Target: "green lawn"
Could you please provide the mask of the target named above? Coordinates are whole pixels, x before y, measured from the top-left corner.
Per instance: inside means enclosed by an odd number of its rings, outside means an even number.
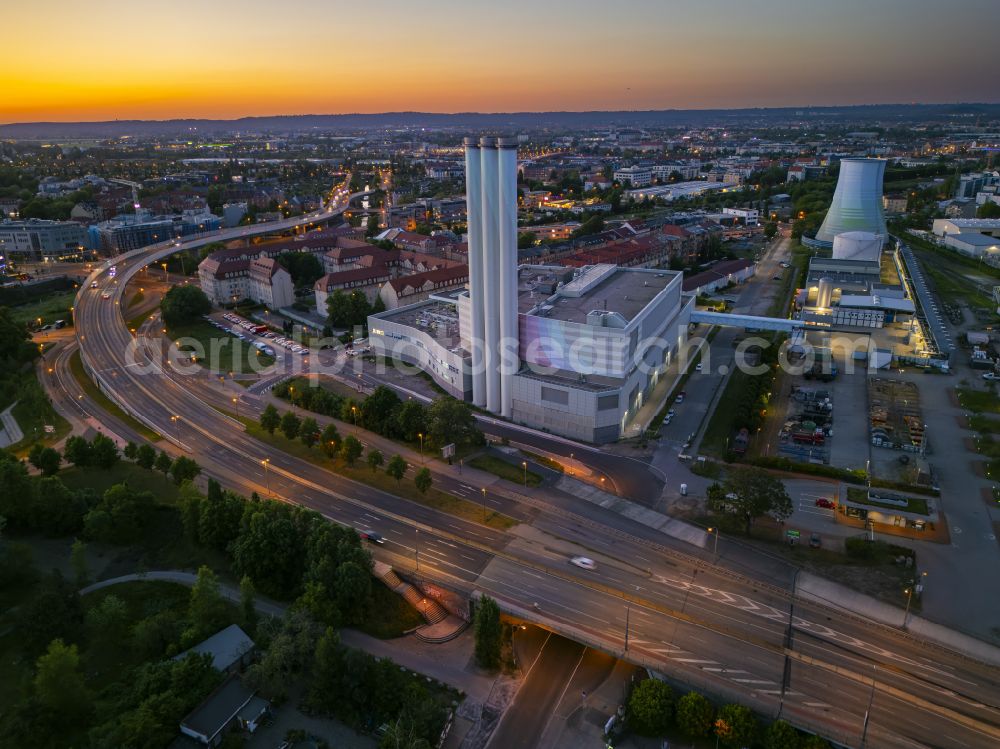
[[[154,443],[160,440],[161,436],[127,413],[105,395],[91,379],[84,369],[79,350],[70,357],[70,368],[73,376],[89,398],[95,401],[100,408],[114,416],[133,429],[147,440]]]
[[[15,394],[16,401],[12,413],[24,435],[23,439],[8,448],[20,455],[25,454],[35,442],[50,446],[58,442],[70,432],[72,426],[55,409],[37,378],[36,369],[22,375]],[[45,432],[45,426],[54,426],[54,431],[50,433]],[[0,406],[5,409],[9,403]]]
[[[388,589],[381,581],[373,579],[372,586],[371,606],[373,614],[359,628],[362,632],[380,639],[392,639],[404,636],[409,631],[426,623],[423,618],[403,597]]]
[[[1000,413],[1000,398],[995,393],[988,391],[982,391],[965,388],[956,388],[956,393],[962,408],[974,413]]]
[[[51,323],[58,319],[64,319],[70,325],[72,316],[69,308],[73,306],[77,291],[70,291],[53,293],[35,302],[17,306],[12,308],[12,312],[15,319],[21,322],[31,323],[33,320],[36,324],[40,317],[42,321],[41,325]]]
[[[927,500],[922,497],[899,497],[908,501],[905,506],[884,502],[869,498],[867,489],[862,487],[848,487],[847,492],[847,496],[850,501],[857,503],[889,510],[896,510],[925,515],[929,515]]]
[[[101,494],[113,485],[125,482],[134,489],[152,492],[159,502],[170,505],[176,504],[178,496],[178,488],[174,482],[159,472],[145,469],[123,459],[110,469],[71,466],[62,470],[59,475],[64,484],[71,489],[92,488]]]
[[[419,492],[412,481],[417,469],[410,467],[403,479],[398,482],[381,469],[373,471],[366,465],[364,455],[352,466],[348,466],[339,458],[335,461],[328,460],[318,448],[309,448],[297,440],[289,440],[279,432],[269,434],[255,421],[241,418],[249,435],[282,451],[369,486],[410,500],[472,522],[483,523],[483,510],[481,504],[468,501],[432,487],[425,493]],[[516,520],[500,513],[487,511],[485,526],[505,530],[517,524]],[[387,463],[391,456],[385,455]]]
[[[521,465],[509,463],[500,458],[490,455],[480,455],[466,462],[470,467],[491,473],[503,479],[519,484],[535,487],[542,483],[542,477],[538,474],[524,469]]]
[[[343,398],[350,399],[359,404],[364,402],[367,398],[366,394],[330,376],[319,375],[315,386],[311,378],[300,376],[287,381],[290,386],[297,390],[304,390],[311,387],[319,387]]]
[[[186,325],[168,328],[167,336],[174,341],[181,341],[180,350],[194,353],[202,365],[212,371],[221,372],[254,373],[272,365],[275,361],[274,357],[261,353],[246,341],[241,341],[233,336],[217,329],[204,320],[199,320]]]

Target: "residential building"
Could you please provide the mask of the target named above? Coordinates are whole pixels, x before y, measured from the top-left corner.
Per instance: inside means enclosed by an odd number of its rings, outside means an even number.
[[[89,247],[113,254],[119,254],[170,239],[192,235],[221,228],[222,218],[206,212],[186,211],[180,215],[162,216],[155,216],[145,213],[119,216],[87,228]]]
[[[291,306],[294,301],[294,286],[287,270],[283,268],[277,260],[273,258],[262,257],[249,262],[247,292],[249,298],[272,309],[279,309]]]
[[[239,672],[250,665],[257,646],[246,632],[238,624],[233,624],[216,633],[202,642],[174,657],[173,660],[182,660],[190,653],[211,655],[213,667],[221,672],[230,674]]]
[[[685,276],[682,287],[684,293],[698,295],[713,293],[718,290],[731,285],[741,285],[756,273],[756,264],[752,261],[744,259],[735,260],[718,262],[708,269],[690,276]]]
[[[886,214],[901,214],[906,213],[908,204],[907,196],[900,194],[885,194],[882,199],[884,210]]]
[[[379,295],[388,311],[426,299],[431,295],[460,287],[469,281],[468,265],[455,265],[453,266],[395,278],[390,280],[382,285]]]
[[[222,743],[227,732],[238,728],[253,733],[271,710],[268,701],[255,695],[254,691],[245,686],[238,676],[232,674],[198,706],[181,721],[180,726],[181,733],[208,747],[215,747]]]
[[[755,226],[759,225],[759,212],[757,209],[735,208],[727,208],[722,209],[723,215],[732,216],[738,219],[740,223],[746,226]]]

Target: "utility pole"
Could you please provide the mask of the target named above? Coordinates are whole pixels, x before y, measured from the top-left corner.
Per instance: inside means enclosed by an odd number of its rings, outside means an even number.
[[[864,715],[862,736],[860,745],[861,749],[865,749],[867,745],[867,735],[870,719],[870,713],[872,708],[876,685],[877,668],[877,664],[873,664],[873,673],[871,691],[867,707]]]
[[[624,650],[627,654],[629,646],[629,635],[630,613],[630,604],[627,604],[626,613],[625,637],[624,646]]]

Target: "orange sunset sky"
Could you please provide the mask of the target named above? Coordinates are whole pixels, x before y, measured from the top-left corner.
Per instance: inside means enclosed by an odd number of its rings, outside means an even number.
[[[524,2],[366,0],[195,1],[43,0],[4,8],[5,63],[0,70],[0,122],[194,117],[225,118],[254,115],[398,111],[498,111],[689,108],[1000,100],[994,53],[1000,10],[997,0],[955,0],[945,5],[924,0],[747,0],[649,0]]]

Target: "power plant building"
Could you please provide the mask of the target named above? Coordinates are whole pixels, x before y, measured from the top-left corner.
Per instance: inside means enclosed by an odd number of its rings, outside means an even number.
[[[695,298],[682,294],[683,273],[668,270],[625,268],[605,263],[577,268],[516,264],[516,139],[466,139],[466,175],[468,208],[469,288],[430,297],[428,301],[369,316],[369,342],[375,354],[417,366],[451,394],[469,401],[513,422],[594,443],[612,442],[624,434],[684,341]]]
[[[837,235],[847,232],[866,232],[883,236],[887,233],[882,198],[884,172],[887,161],[880,159],[843,159],[840,163],[839,177],[830,208],[816,236],[818,242],[831,245]]]

